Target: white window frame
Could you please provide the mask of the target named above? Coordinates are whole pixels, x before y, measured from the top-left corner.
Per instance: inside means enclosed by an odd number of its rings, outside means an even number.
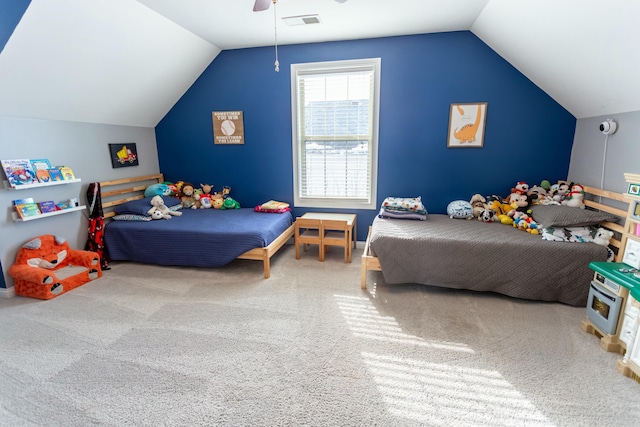
[[[376,199],[377,191],[378,137],[380,86],[380,58],[369,58],[363,59],[296,64],[291,65],[292,129],[292,137],[294,184],[294,206],[302,207],[357,209],[377,209],[377,203]],[[323,198],[301,197],[300,192],[301,154],[300,150],[301,144],[299,132],[298,113],[298,75],[365,70],[373,70],[374,76],[371,125],[371,148],[369,170],[369,179],[370,185],[368,200],[363,200],[343,198]]]

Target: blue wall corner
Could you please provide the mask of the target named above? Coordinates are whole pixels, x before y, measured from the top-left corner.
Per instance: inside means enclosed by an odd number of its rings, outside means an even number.
[[[160,167],[167,180],[214,184],[217,191],[226,185],[232,186],[232,196],[244,207],[252,207],[272,198],[293,203],[293,185],[290,63],[381,57],[381,94],[379,134],[378,205],[387,196],[421,196],[430,213],[445,213],[448,202],[458,199],[469,200],[474,193],[507,195],[518,180],[536,184],[545,179],[553,182],[567,177],[576,123],[572,115],[469,31],[287,46],[279,47],[280,73],[273,70],[274,48],[270,47],[222,51],[156,127]],[[447,148],[447,140],[450,104],[488,102],[484,148]],[[245,145],[213,145],[212,111],[242,110],[244,114]],[[358,210],[358,240],[365,240],[368,227],[377,213],[373,210]],[[308,210],[294,207],[296,217]]]
[[[2,51],[29,5],[32,0],[3,0],[0,3],[0,52]]]

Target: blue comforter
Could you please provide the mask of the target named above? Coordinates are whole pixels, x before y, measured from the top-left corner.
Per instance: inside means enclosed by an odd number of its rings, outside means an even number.
[[[293,223],[293,218],[289,211],[281,214],[269,213],[259,213],[250,208],[223,210],[212,209],[182,210],[183,216],[174,216],[171,220],[135,221],[112,221],[105,226],[105,244],[110,260],[125,260],[151,264],[205,267],[217,267],[225,265],[247,251],[256,248],[266,247]]]

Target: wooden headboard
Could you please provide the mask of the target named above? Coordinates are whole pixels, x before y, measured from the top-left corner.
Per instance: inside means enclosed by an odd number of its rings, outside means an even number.
[[[145,189],[151,184],[164,182],[164,178],[163,174],[155,174],[151,175],[120,179],[100,182],[102,202],[102,206],[104,211],[104,217],[109,218],[115,215],[113,207],[129,201],[143,198]]]
[[[614,236],[610,242],[610,246],[614,250],[616,262],[621,262],[623,256],[624,248],[622,248],[622,235],[625,229],[625,224],[627,213],[628,201],[623,194],[588,186],[584,186],[584,190],[586,194],[584,202],[587,207],[596,210],[610,213],[620,218],[618,222],[605,222],[600,225],[614,232]],[[621,208],[614,207],[616,204],[625,207]],[[607,203],[603,203],[605,198]]]

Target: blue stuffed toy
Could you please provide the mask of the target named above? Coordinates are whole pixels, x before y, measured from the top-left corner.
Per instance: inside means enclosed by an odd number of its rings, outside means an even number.
[[[168,196],[171,194],[171,190],[169,186],[165,184],[153,184],[149,186],[145,189],[144,196],[147,197],[152,197],[157,195],[162,196]]]

